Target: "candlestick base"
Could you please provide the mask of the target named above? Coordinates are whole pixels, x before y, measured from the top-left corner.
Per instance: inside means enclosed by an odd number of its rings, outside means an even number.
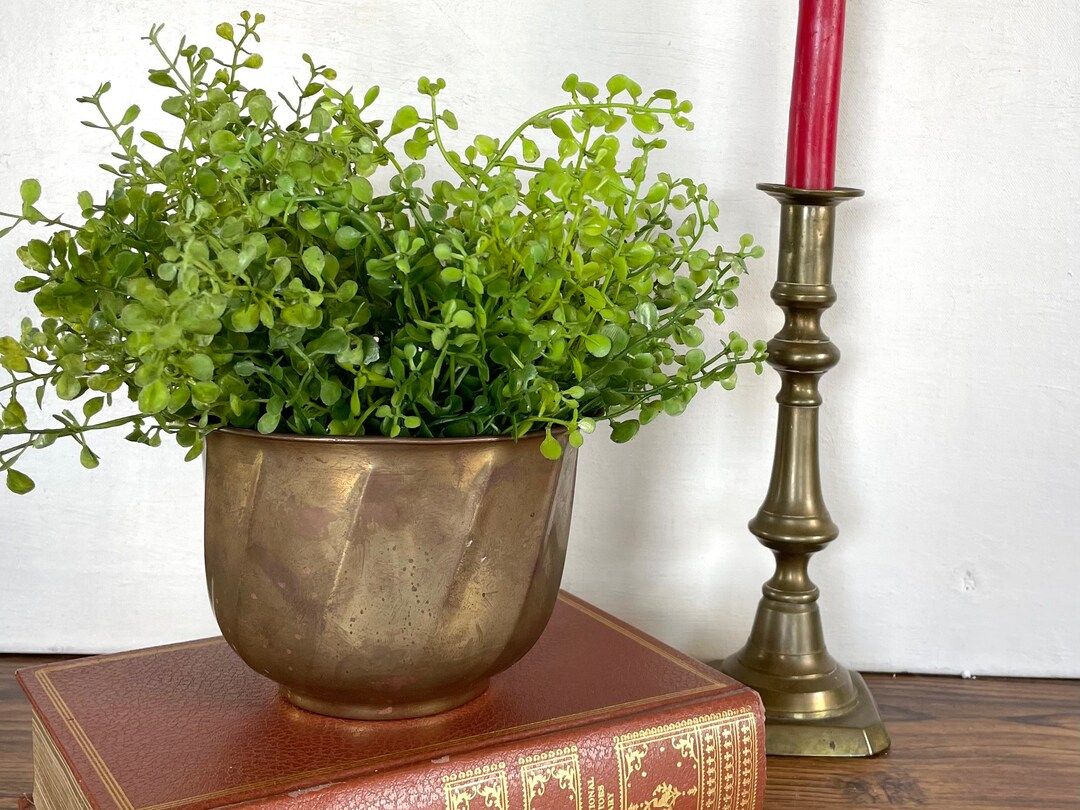
[[[766,585],[749,638],[743,649],[711,665],[754,689],[761,696],[766,716],[766,752],[771,755],[856,757],[871,756],[889,749],[890,741],[874,700],[860,674],[840,666],[826,648],[817,596],[817,588],[807,579],[783,591],[776,588],[777,581],[796,584],[804,560],[785,555],[779,561],[780,573]],[[761,532],[761,516],[751,524]]]
[[[829,679],[840,681],[839,685],[821,691],[798,693],[796,699],[801,703],[807,701],[821,705],[843,704],[845,708],[835,713],[785,712],[776,708],[792,702],[793,693],[771,691],[769,681],[776,678],[744,668],[735,654],[727,659],[710,662],[711,666],[721,670],[761,693],[766,712],[766,752],[770,756],[868,757],[883,753],[890,747],[890,739],[874,699],[861,675],[838,666]],[[781,688],[791,689],[791,682],[785,679]]]
[[[890,739],[873,698],[862,676],[856,672],[849,672],[857,695],[855,705],[844,714],[829,718],[786,721],[774,716],[766,728],[766,751],[770,755],[858,757],[872,756],[886,751],[890,746]]]

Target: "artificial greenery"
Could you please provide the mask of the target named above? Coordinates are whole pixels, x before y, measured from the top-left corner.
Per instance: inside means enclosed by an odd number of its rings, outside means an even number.
[[[459,153],[450,145],[457,118],[438,104],[444,81],[420,78],[421,104],[402,107],[386,123],[370,112],[380,89],[338,89],[335,71],[304,55],[308,73],[291,97],[252,87],[243,76],[263,63],[255,48],[263,15],[243,13],[240,25],[218,25],[223,52],[186,43],[166,51],[157,26],[145,37],[163,61],[148,79],[168,93],[161,108],[180,122],[174,135],[137,130],[138,106],[117,113],[106,102],[108,82],[80,100],[96,113],[87,126],[108,131],[115,140],[112,188],[103,194],[79,193],[80,225],[39,212],[40,182],[23,181],[21,213],[2,215],[19,222],[52,225],[51,237],[31,240],[17,251],[29,274],[15,282],[16,291],[32,294],[42,321],[24,320],[19,336],[0,338],[0,362],[11,378],[1,386],[0,466],[12,491],[28,492],[34,482],[14,467],[25,452],[68,437],[78,443],[85,467],[99,464],[87,441],[93,431],[124,427],[132,441],[156,446],[168,432],[197,457],[207,431],[224,425],[309,435],[451,436],[547,434],[541,451],[554,458],[562,451],[551,430],[565,429],[575,447],[599,420],[612,420],[614,440],[626,441],[659,413],[679,414],[698,390],[714,383],[733,388],[739,363],[761,367],[765,347],[734,334],[710,357],[698,321],[733,308],[745,260],[763,253],[746,234],[735,249],[703,246],[719,212],[703,184],[648,169],[666,124],[689,130],[691,104],[667,89],[646,93],[624,74],[611,77],[604,90],[571,74],[563,84],[567,101],[531,116],[504,139],[479,134]],[[41,428],[28,423],[27,405],[52,387],[60,400],[83,400]],[[119,393],[136,404],[135,414],[109,418],[98,414]],[[425,182],[425,157],[436,156],[443,179]]]

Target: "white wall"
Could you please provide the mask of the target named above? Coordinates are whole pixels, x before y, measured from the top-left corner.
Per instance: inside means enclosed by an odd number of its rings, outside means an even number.
[[[815,562],[831,649],[843,661],[865,669],[1080,676],[1078,569],[1080,356],[1075,350],[1080,183],[1080,6],[1070,0],[1011,2],[899,0],[850,4],[837,182],[867,188],[866,198],[840,209],[836,279],[840,297],[826,324],[844,354],[841,365],[824,379],[823,485],[842,537]],[[337,67],[345,80],[381,83],[385,100],[410,98],[418,74],[443,75],[464,130],[502,131],[553,98],[570,70],[600,80],[627,71],[646,86],[676,86],[696,102],[697,130],[673,137],[672,163],[707,182],[723,205],[727,240],[751,229],[771,250],[744,291],[739,323],[753,336],[772,335],[780,316],[768,299],[779,209],[753,183],[782,180],[795,0],[689,0],[659,8],[646,0],[507,2],[480,1],[264,0],[267,80],[282,84],[304,49]],[[742,644],[771,558],[744,529],[764,493],[771,457],[776,379],[771,372],[728,393],[707,391],[681,420],[659,420],[626,447],[596,437],[585,446],[566,586],[694,655],[713,658]],[[175,448],[148,451],[115,438],[101,442],[102,468],[85,473],[71,452],[57,447],[26,464],[40,488],[28,498],[0,494],[0,649],[100,651],[213,634],[201,570],[201,467],[183,464]],[[209,41],[214,23],[239,11],[238,2],[60,2],[56,0],[4,0],[0,13],[0,209],[15,209],[19,179],[41,177],[45,208],[71,210],[76,191],[106,185],[94,166],[108,147],[77,122],[85,116],[72,99],[111,77],[116,105],[134,98],[155,109],[154,91],[142,80],[152,56],[138,39],[155,20]],[[13,330],[27,303],[7,291],[0,300],[0,328]],[[19,274],[10,238],[0,243],[4,290]]]

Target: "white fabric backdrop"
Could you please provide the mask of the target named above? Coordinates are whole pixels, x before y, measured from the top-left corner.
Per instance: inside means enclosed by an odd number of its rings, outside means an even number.
[[[867,197],[840,209],[836,279],[840,300],[825,322],[845,357],[824,381],[824,486],[842,537],[814,563],[832,651],[847,663],[869,669],[1080,676],[1076,535],[1080,463],[1076,280],[1080,185],[1080,6],[1068,0],[1018,0],[1012,3],[896,1],[850,3],[837,182],[867,188]],[[696,132],[673,135],[670,164],[707,182],[723,204],[726,240],[751,229],[771,251],[743,291],[739,324],[752,336],[771,336],[780,319],[769,299],[778,207],[752,186],[782,179],[795,0],[689,0],[664,6],[642,0],[516,2],[420,0],[264,0],[266,80],[282,87],[306,49],[358,84],[380,83],[385,97],[404,104],[419,74],[442,75],[464,131],[506,129],[553,98],[570,70],[596,80],[625,71],[647,86],[675,86],[695,100]],[[746,379],[735,392],[709,391],[680,420],[660,419],[626,447],[595,437],[585,445],[566,586],[694,655],[713,658],[742,644],[771,558],[744,529],[766,489],[773,431],[775,376]],[[201,465],[184,465],[176,448],[153,450],[102,440],[103,467],[85,473],[72,453],[54,447],[25,465],[40,483],[29,498],[0,494],[0,649],[101,651],[213,634],[201,569]],[[153,56],[139,37],[157,20],[202,40],[243,5],[218,1],[64,3],[57,0],[5,0],[0,12],[0,209],[15,209],[22,177],[41,177],[46,209],[72,209],[75,192],[107,184],[95,167],[109,146],[77,122],[85,116],[73,99],[110,77],[117,106],[131,98],[154,110],[158,96],[143,78]],[[28,303],[8,290],[18,273],[14,238],[0,242],[0,333],[14,330]]]

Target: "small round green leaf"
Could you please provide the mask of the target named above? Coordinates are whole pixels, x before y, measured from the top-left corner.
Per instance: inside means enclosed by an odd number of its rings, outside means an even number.
[[[624,443],[631,440],[638,432],[640,428],[640,422],[635,419],[625,421],[612,424],[611,440],[617,443]]]
[[[346,225],[338,229],[335,234],[335,243],[341,248],[345,250],[351,250],[357,247],[361,242],[363,238],[363,234],[354,227]]]
[[[197,353],[185,359],[182,364],[183,369],[191,376],[198,380],[203,381],[210,380],[214,375],[215,366],[213,362],[209,356],[203,353]]]
[[[411,105],[406,105],[399,109],[392,119],[391,134],[395,134],[415,126],[419,121],[419,115],[415,107]]]
[[[227,130],[218,130],[211,135],[209,142],[210,151],[214,154],[219,156],[238,151],[240,147],[240,143],[235,134]]]
[[[362,203],[368,203],[372,201],[373,197],[373,186],[367,178],[360,176],[355,176],[349,180],[350,188],[350,192],[353,198]]]
[[[138,397],[138,403],[141,413],[152,414],[158,413],[165,409],[169,401],[169,390],[162,380],[156,380],[141,390]]]
[[[451,321],[454,326],[462,329],[473,327],[476,318],[467,310],[459,310],[454,313]]]
[[[23,203],[27,205],[32,205],[38,201],[41,195],[41,186],[38,180],[30,178],[23,181],[20,186],[20,196]]]
[[[211,404],[217,400],[220,394],[220,389],[218,385],[211,381],[197,382],[192,388],[192,399],[200,403]]]
[[[631,122],[636,129],[645,134],[656,134],[662,130],[662,125],[656,115],[652,113],[638,113],[631,116]]]
[[[271,434],[276,430],[280,420],[280,413],[273,413],[268,411],[261,416],[257,423],[257,428],[260,433],[265,434]]]
[[[611,350],[611,342],[609,338],[602,334],[591,334],[586,336],[584,340],[585,346],[589,353],[596,357],[601,358],[609,354]]]
[[[30,477],[21,472],[14,469],[8,469],[6,477],[6,484],[9,490],[16,494],[27,494],[35,488],[35,483]]]
[[[89,447],[84,445],[80,452],[80,462],[85,469],[95,469],[99,464],[99,458]]]
[[[104,396],[95,396],[84,402],[82,408],[84,417],[88,420],[99,413],[102,409],[104,405]]]
[[[497,148],[497,141],[490,137],[482,134],[476,136],[474,140],[474,145],[478,153],[483,156],[488,157],[492,156],[495,152]]]
[[[78,398],[82,392],[82,386],[78,379],[70,372],[65,371],[56,378],[55,385],[58,396],[63,400],[69,401]]]
[[[563,449],[561,443],[549,432],[541,443],[540,450],[544,457],[550,460],[557,460],[563,455]]]

